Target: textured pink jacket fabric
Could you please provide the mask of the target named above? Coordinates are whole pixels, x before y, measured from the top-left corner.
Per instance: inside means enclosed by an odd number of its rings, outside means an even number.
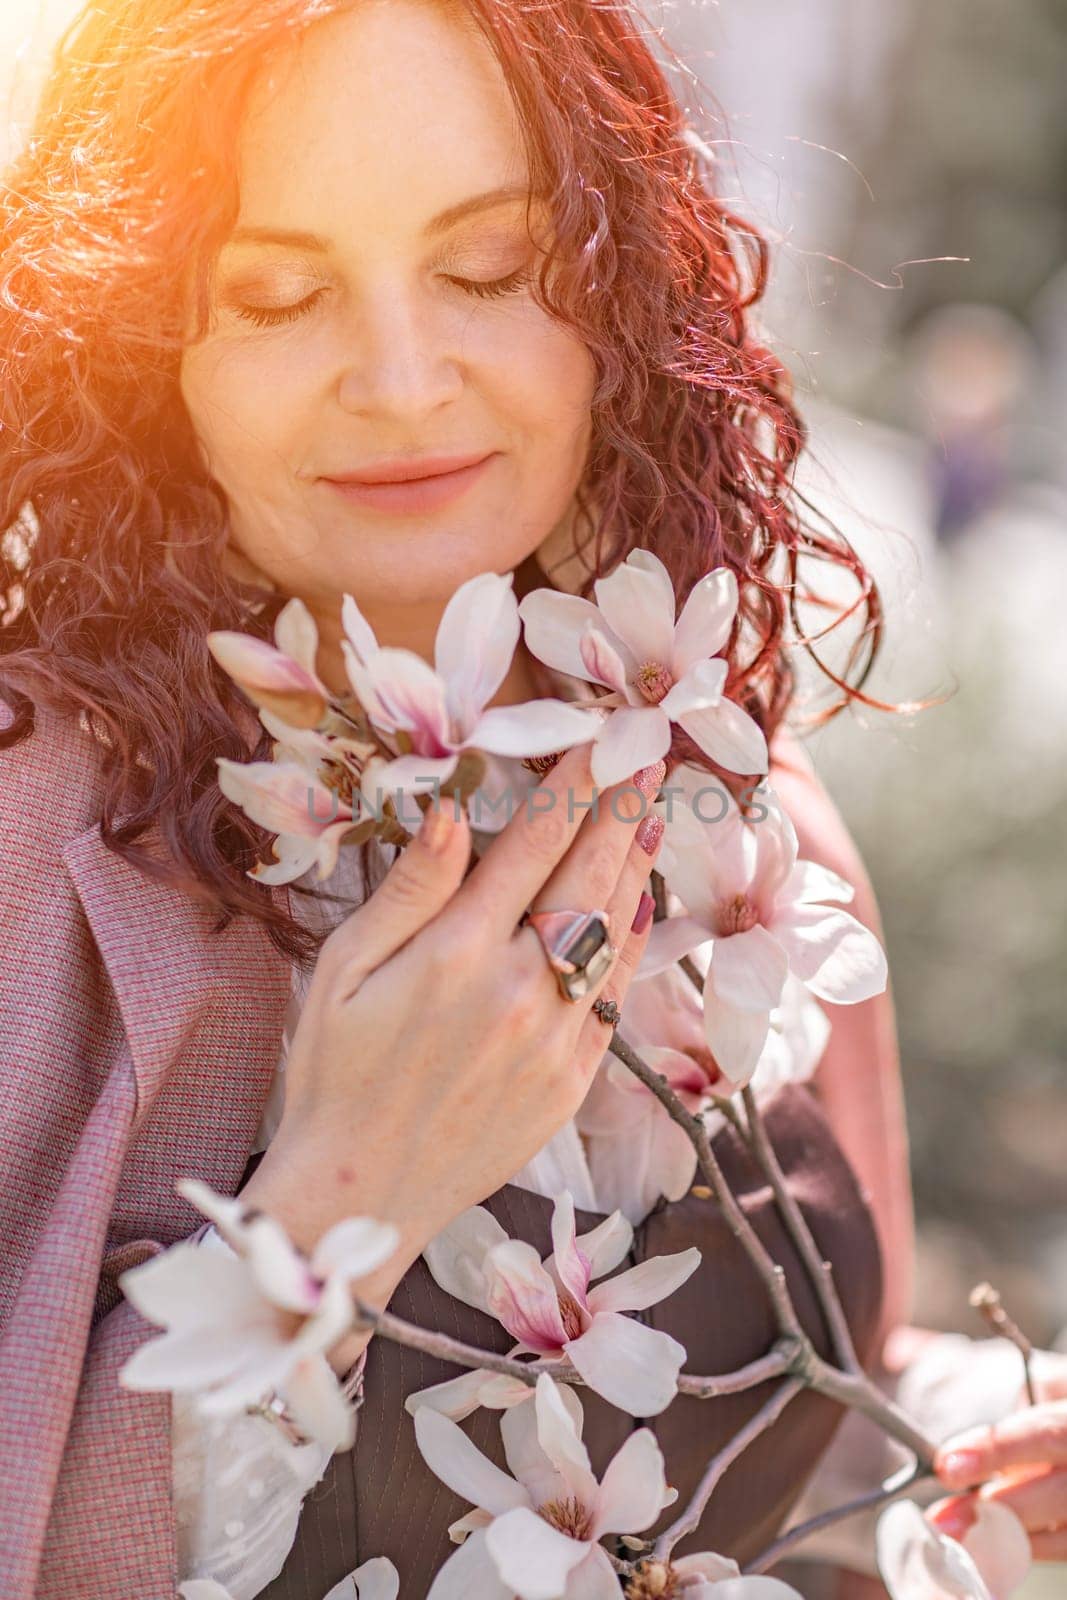
[[[6,1600],[174,1600],[175,1564],[168,1397],[121,1390],[116,1373],[137,1345],[160,1331],[141,1319],[116,1288],[116,1275],[195,1231],[204,1219],[172,1189],[176,1177],[191,1174],[230,1194],[240,1185],[276,1061],[292,971],[259,926],[242,919],[215,936],[211,913],[129,867],[103,845],[96,820],[100,811],[99,745],[76,721],[38,710],[35,732],[12,750],[0,750],[0,1588]],[[0,698],[0,729],[11,725],[11,709]]]

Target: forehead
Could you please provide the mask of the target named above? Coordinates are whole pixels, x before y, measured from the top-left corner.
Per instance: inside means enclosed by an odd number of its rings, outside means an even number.
[[[478,190],[526,181],[528,171],[521,129],[504,76],[487,42],[473,25],[423,0],[361,0],[349,10],[315,25],[273,59],[253,87],[237,146],[242,220],[269,221],[303,219],[376,227],[417,221]]]

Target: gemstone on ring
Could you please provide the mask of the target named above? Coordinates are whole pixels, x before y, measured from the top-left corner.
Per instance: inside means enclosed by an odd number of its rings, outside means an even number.
[[[561,993],[567,1000],[576,1001],[585,997],[598,983],[610,967],[617,953],[609,941],[606,914],[601,910],[585,911],[560,910],[529,913],[525,920],[533,925],[557,978]]]

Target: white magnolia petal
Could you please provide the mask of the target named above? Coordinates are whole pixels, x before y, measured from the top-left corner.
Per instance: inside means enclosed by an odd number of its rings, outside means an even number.
[[[660,562],[654,556],[650,562],[633,560],[638,555],[650,556],[651,552],[631,552],[629,557],[607,576],[596,580],[594,590],[597,607],[613,632],[624,642],[637,664],[651,660],[668,666],[673,650],[676,605],[672,581]]]
[[[671,916],[652,924],[636,977],[643,979],[659,975],[672,966],[682,957],[707,944],[711,938],[707,926],[692,916]]]
[[[622,1213],[616,1209],[592,1230],[578,1237],[577,1244],[582,1253],[590,1262],[590,1279],[601,1277],[614,1268],[628,1254],[633,1242],[633,1228]]]
[[[453,775],[459,756],[433,757],[410,754],[390,760],[376,763],[372,774],[366,774],[360,789],[376,813],[381,810],[383,795],[392,797],[401,792],[411,795],[422,793],[436,793],[437,787]]]
[[[230,1593],[225,1587],[211,1579],[193,1579],[184,1581],[178,1585],[178,1594],[181,1600],[232,1600]],[[328,1595],[325,1600],[331,1600]]]
[[[610,643],[606,628],[589,620],[579,640],[579,650],[586,677],[592,682],[606,687],[619,694],[628,701],[631,696],[627,679],[627,658]]]
[[[521,1485],[487,1458],[462,1431],[457,1424],[429,1407],[420,1407],[414,1414],[414,1425],[419,1449],[430,1468],[445,1484],[464,1499],[496,1516],[515,1507],[528,1504],[528,1497]]]
[[[718,1581],[741,1576],[740,1567],[735,1560],[710,1552],[701,1552],[678,1558],[672,1558],[672,1564],[677,1572],[684,1576],[689,1575],[705,1577],[710,1580]]]
[[[278,649],[296,661],[317,682],[316,661],[318,642],[318,629],[312,614],[304,602],[295,595],[279,610],[274,627],[274,641]]]
[[[659,706],[621,707],[612,710],[600,726],[592,752],[591,764],[594,783],[601,789],[630,780],[635,772],[652,765],[668,752],[671,740],[670,721]]]
[[[691,666],[685,674],[676,681],[659,705],[671,720],[677,722],[683,714],[713,708],[720,703],[729,667],[724,659],[717,658],[712,661],[701,661]]]
[[[581,1305],[585,1305],[591,1273],[591,1260],[577,1247],[574,1198],[568,1190],[555,1196],[551,1227],[553,1253],[545,1263],[546,1268],[574,1298]]]
[[[641,1532],[654,1522],[668,1501],[663,1455],[652,1431],[644,1427],[628,1437],[606,1469],[597,1498],[591,1537],[597,1541],[606,1533],[632,1534]]]
[[[244,1322],[249,1316],[260,1315],[262,1298],[246,1266],[229,1248],[205,1249],[193,1241],[182,1241],[147,1261],[120,1274],[117,1282],[127,1298],[147,1321],[176,1328],[192,1328]]]
[[[509,1470],[528,1492],[530,1504],[538,1506],[571,1493],[568,1483],[545,1453],[540,1442],[537,1408],[535,1404],[522,1404],[505,1411],[500,1423],[502,1441]],[[580,1438],[584,1423],[584,1412],[576,1390],[569,1385],[559,1385],[558,1396],[571,1420],[576,1435]],[[595,1480],[590,1472],[588,1481],[590,1492],[595,1491]]]
[[[355,1438],[356,1412],[342,1391],[337,1375],[323,1354],[306,1356],[293,1370],[282,1387],[282,1393],[296,1424],[306,1436],[332,1452],[350,1448]]]
[[[581,597],[546,588],[529,592],[519,604],[519,613],[523,624],[525,641],[530,651],[548,666],[581,680],[589,681],[580,650],[580,641],[587,624],[592,621],[607,638],[626,663],[628,673],[636,670],[636,665],[626,648],[607,626],[596,605]]]
[[[555,1468],[567,1485],[570,1493],[584,1504],[591,1504],[596,1490],[596,1484],[573,1408],[568,1407],[561,1388],[545,1373],[538,1378],[535,1393],[535,1413],[538,1442],[547,1459]]]
[[[476,1508],[449,1524],[448,1529],[449,1539],[456,1544],[460,1544],[470,1533],[487,1527],[493,1520],[491,1514],[480,1509]]]
[[[514,1594],[521,1600],[558,1600],[565,1592],[569,1573],[589,1554],[587,1544],[560,1532],[530,1508],[519,1508],[495,1519],[486,1532],[486,1544],[498,1574],[505,1584],[509,1595]]]
[[[757,1575],[730,1578],[716,1583],[706,1591],[709,1600],[803,1600],[802,1596],[791,1586],[779,1580]]]
[[[765,1046],[770,1024],[770,1012],[763,1013],[734,1007],[718,995],[708,983],[704,991],[704,1024],[707,1043],[719,1066],[734,1090],[744,1087],[752,1077]]]
[[[467,747],[506,757],[517,758],[549,754],[597,739],[604,721],[598,712],[569,705],[564,701],[546,698],[515,705],[492,707],[481,713],[464,742]]]
[[[513,1600],[513,1591],[500,1579],[494,1562],[487,1549],[485,1530],[480,1530],[471,1534],[439,1570],[425,1600],[471,1600],[475,1595],[480,1600]]]
[[[216,757],[217,780],[220,791],[254,821],[271,832],[314,839],[339,818],[351,818],[351,808],[340,803],[337,795],[308,773],[304,766],[281,762],[240,763],[224,757]]]
[[[876,1555],[879,1571],[892,1600],[994,1600],[971,1557],[960,1544],[934,1530],[914,1501],[900,1500],[889,1505],[879,1516],[876,1528]]]
[[[165,1334],[142,1343],[132,1354],[120,1371],[119,1380],[123,1387],[132,1390],[165,1390],[181,1393],[196,1392],[227,1381],[247,1366],[250,1344],[248,1328],[235,1327],[198,1328],[189,1332]]]
[[[661,1302],[688,1280],[700,1264],[701,1252],[694,1246],[669,1255],[652,1257],[596,1286],[589,1294],[590,1309],[596,1314],[643,1310]]]
[[[728,641],[738,603],[738,588],[735,573],[727,566],[720,566],[701,579],[689,593],[675,627],[673,646],[673,667],[676,676],[684,673],[695,662],[718,655]]]
[[[485,572],[465,582],[451,595],[440,620],[435,639],[435,668],[447,685],[448,705],[461,730],[468,731],[486,704],[492,699],[507,673],[520,635],[518,607],[513,590],[514,575]]]
[[[469,1306],[488,1312],[488,1284],[485,1271],[485,1258],[493,1247],[509,1240],[506,1231],[485,1207],[474,1206],[461,1213],[433,1238],[424,1249],[423,1257],[437,1285]]]
[[[405,1408],[411,1415],[422,1406],[427,1406],[458,1422],[480,1407],[492,1409],[506,1409],[532,1398],[532,1388],[520,1379],[482,1369],[475,1369],[451,1380],[447,1380],[410,1394],[405,1401]]]
[[[392,1561],[384,1557],[376,1557],[362,1564],[328,1592],[323,1600],[399,1600],[399,1575]]]
[[[755,721],[733,700],[723,697],[717,706],[684,714],[676,720],[710,759],[729,771],[745,774],[767,773],[769,761],[765,736]]]
[[[841,1004],[859,1003],[885,991],[888,980],[888,966],[884,950],[874,934],[848,912],[812,905],[796,905],[775,916],[770,929],[788,955],[790,967],[818,998]]]
[[[491,1250],[485,1261],[488,1310],[508,1331],[528,1349],[552,1355],[561,1348],[565,1335],[556,1283],[546,1270],[537,1251],[525,1241],[509,1240]]]
[[[319,843],[318,838],[302,838],[281,834],[273,841],[271,846],[274,862],[266,865],[259,863],[246,874],[261,883],[273,885],[291,883],[310,869],[318,861]],[[345,822],[344,827],[346,832],[351,823]]]
[[[657,1416],[673,1399],[677,1391],[677,1375],[686,1356],[685,1348],[669,1335],[614,1312],[600,1312],[582,1336],[565,1344],[564,1349],[584,1381],[613,1405],[635,1417]]]
[[[780,1003],[790,964],[786,951],[771,931],[759,924],[748,930],[716,939],[709,970],[709,979],[717,996],[731,1006],[752,1012],[768,1012]]]
[[[787,879],[778,892],[778,903],[783,906],[793,902],[805,903],[829,901],[848,903],[854,899],[855,891],[854,886],[841,876],[819,863],[805,859],[796,861]]]
[[[601,1546],[592,1546],[585,1560],[571,1571],[565,1592],[564,1600],[619,1600],[619,1582],[605,1551]]]
[[[1012,1595],[1025,1581],[1033,1561],[1030,1539],[1019,1517],[1008,1506],[979,1498],[974,1503],[976,1520],[960,1541],[972,1559],[993,1595],[999,1598]]]
[[[358,1216],[345,1219],[334,1225],[323,1235],[313,1249],[310,1261],[311,1271],[322,1279],[336,1272],[347,1281],[353,1281],[375,1270],[394,1254],[400,1242],[399,1230],[393,1225],[367,1217]]]
[[[346,592],[342,602],[342,628],[360,666],[366,666],[379,649],[378,641],[371,626],[364,616],[354,598]]]

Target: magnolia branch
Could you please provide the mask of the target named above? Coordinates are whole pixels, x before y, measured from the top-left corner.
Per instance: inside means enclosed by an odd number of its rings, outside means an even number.
[[[919,1463],[911,1463],[902,1468],[883,1483],[849,1501],[820,1513],[789,1529],[763,1551],[746,1566],[745,1573],[756,1575],[765,1572],[811,1535],[861,1512],[885,1505],[908,1490],[927,1481],[930,1476]]]

